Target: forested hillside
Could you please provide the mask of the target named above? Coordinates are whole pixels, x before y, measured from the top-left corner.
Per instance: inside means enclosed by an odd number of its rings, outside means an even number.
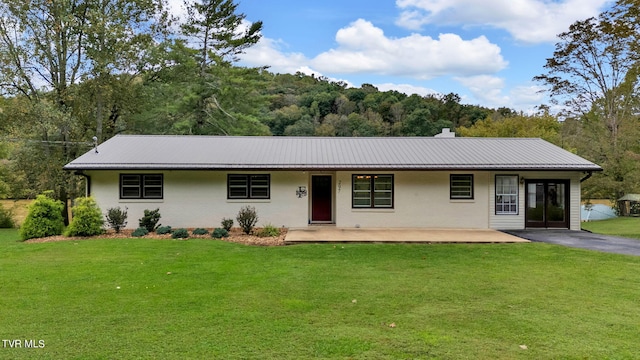
[[[638,27],[636,1],[622,0],[600,18],[577,23],[563,35],[538,80],[550,89],[560,111],[550,111],[551,105],[542,105],[534,115],[505,108],[491,109],[463,102],[458,94],[415,95],[380,90],[369,84],[353,87],[321,77],[299,74],[274,74],[267,68],[247,68],[236,66],[236,56],[259,41],[262,22],[253,22],[249,28],[240,26],[244,18],[232,0],[203,0],[188,7],[189,19],[179,27],[157,0],[133,0],[124,7],[118,2],[106,0],[52,2],[44,0],[0,0],[0,44],[0,198],[31,198],[45,190],[53,190],[61,200],[82,194],[82,178],[63,171],[61,166],[92,148],[94,135],[100,143],[117,134],[159,134],[303,136],[432,136],[449,127],[460,136],[541,137],[602,165],[606,169],[584,185],[585,196],[615,198],[627,192],[640,192],[640,152],[638,116]]]

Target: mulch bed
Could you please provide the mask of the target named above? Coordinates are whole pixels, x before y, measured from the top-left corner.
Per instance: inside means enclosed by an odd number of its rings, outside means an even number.
[[[219,239],[224,241],[256,246],[281,246],[285,245],[284,240],[287,232],[287,228],[280,229],[280,236],[274,237],[260,237],[254,234],[259,233],[260,229],[254,229],[253,233],[249,235],[245,234],[240,228],[232,228],[228,238]],[[104,239],[128,239],[135,238],[131,236],[132,230],[123,230],[119,233],[115,233],[113,230],[109,230],[104,234],[93,237],[74,237],[56,236],[27,240],[26,243],[39,243],[61,241],[81,240]],[[151,233],[139,238],[142,239],[157,239],[180,240],[189,240],[187,239],[172,239],[170,234],[158,235],[160,234]],[[211,238],[211,234],[203,235],[192,235],[192,229],[189,229],[189,239],[204,239],[219,240]],[[214,230],[210,227],[209,231],[210,233]]]

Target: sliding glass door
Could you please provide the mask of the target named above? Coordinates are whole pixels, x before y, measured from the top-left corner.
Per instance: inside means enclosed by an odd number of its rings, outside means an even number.
[[[566,180],[526,180],[526,211],[525,215],[526,219],[526,227],[561,228],[569,228],[569,182]]]

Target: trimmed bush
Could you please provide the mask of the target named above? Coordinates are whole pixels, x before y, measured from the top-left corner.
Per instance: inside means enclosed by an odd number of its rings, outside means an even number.
[[[257,222],[258,218],[255,208],[247,205],[240,210],[237,215],[236,219],[239,225],[246,234],[250,234]]]
[[[174,239],[182,238],[182,239],[190,237],[189,236],[189,234],[187,230],[183,228],[179,229],[173,230],[172,237]]]
[[[233,219],[227,218],[223,218],[221,222],[222,228],[229,232],[233,226],[234,222]]]
[[[35,200],[29,207],[28,214],[20,229],[20,236],[22,240],[34,238],[40,238],[49,236],[62,235],[64,228],[64,221],[62,213],[65,205],[60,201],[53,199],[51,190],[46,192],[37,196]]]
[[[146,235],[150,233],[149,232],[146,228],[142,227],[140,227],[138,228],[132,232],[132,236],[137,237],[141,237]]]
[[[215,228],[212,233],[212,237],[218,239],[225,238],[229,236],[229,234],[227,230],[223,228]]]
[[[13,216],[13,210],[11,209],[5,209],[0,203],[0,228],[14,228],[15,226],[15,222]]]
[[[263,237],[276,237],[280,235],[280,229],[276,227],[271,224],[267,224],[259,231],[258,236]]]
[[[157,228],[155,232],[157,233],[155,234],[161,234],[159,235],[167,234],[172,232],[172,230],[171,226],[161,226]]]
[[[205,235],[209,234],[209,231],[203,228],[197,228],[192,231],[193,236],[194,235]]]
[[[115,230],[116,234],[121,232],[119,231],[127,225],[127,216],[128,218],[127,209],[123,210],[119,207],[111,208],[107,209],[106,220],[110,227]]]
[[[144,209],[144,215],[139,221],[139,226],[146,228],[148,232],[154,232],[160,225],[158,223],[161,217],[159,210],[159,208],[153,210]]]
[[[104,233],[104,222],[101,211],[94,199],[90,197],[83,197],[75,199],[75,205],[72,209],[73,217],[71,222],[65,232],[65,236],[92,236],[99,235]]]

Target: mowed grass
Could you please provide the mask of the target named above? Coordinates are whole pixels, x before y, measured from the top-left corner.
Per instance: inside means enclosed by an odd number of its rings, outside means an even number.
[[[640,239],[640,217],[619,217],[611,219],[587,222],[582,222],[581,228],[595,233],[620,236],[632,238]]]
[[[0,339],[44,340],[45,348],[0,348],[0,358],[77,359],[197,359],[208,358],[231,359],[553,359],[628,359],[640,354],[638,326],[640,322],[640,257],[600,253],[539,243],[511,244],[314,244],[279,247],[253,247],[212,240],[91,240],[33,244],[18,243],[16,231],[0,231]]]

